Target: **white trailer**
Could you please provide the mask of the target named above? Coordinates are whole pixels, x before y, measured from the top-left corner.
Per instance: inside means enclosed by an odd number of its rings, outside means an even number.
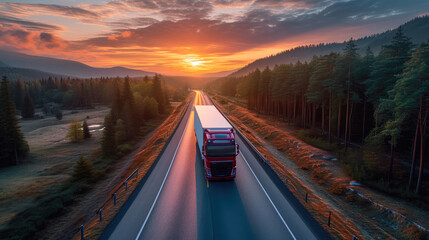
[[[197,140],[200,152],[202,156],[202,159],[205,159],[202,153],[202,149],[204,142],[204,132],[207,128],[207,130],[229,130],[233,129],[229,123],[217,109],[214,105],[195,105],[194,110],[195,108],[194,117],[194,125],[195,133]]]

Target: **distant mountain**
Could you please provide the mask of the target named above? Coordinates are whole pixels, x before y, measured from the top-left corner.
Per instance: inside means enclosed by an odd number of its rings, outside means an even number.
[[[202,74],[201,77],[215,77],[217,78],[224,77],[238,70],[236,69],[233,70],[225,71],[210,73]]]
[[[274,55],[259,59],[231,74],[228,76],[241,76],[253,71],[257,68],[262,69],[268,66],[271,68],[278,64],[294,63],[298,61],[310,61],[313,56],[324,55],[328,54],[331,52],[342,52],[345,46],[345,42],[343,43],[332,43],[315,45],[303,46],[284,51]],[[401,25],[405,34],[410,37],[415,44],[419,44],[429,40],[429,16],[424,16],[422,17],[418,17],[402,25]],[[371,47],[372,51],[376,54],[380,51],[382,45],[389,44],[397,29],[393,29],[382,33],[358,39],[356,41],[360,54],[364,54],[368,46]]]
[[[3,63],[3,62],[0,61],[0,68],[3,67],[10,67],[8,65]]]
[[[121,67],[103,68],[94,68],[80,62],[60,59],[28,55],[20,53],[0,50],[0,61],[12,67],[39,70],[37,71],[47,72],[59,75],[64,75],[81,78],[100,77],[123,77],[127,76],[134,77],[146,76],[147,75],[151,76],[155,73]]]
[[[0,61],[0,78],[4,76],[7,76],[8,80],[13,81],[15,81],[19,79],[23,81],[31,81],[43,79],[47,79],[50,77],[55,77],[57,78],[66,77],[68,76],[49,73],[45,72],[31,69],[20,68],[8,67],[1,67],[4,66]]]
[[[164,80],[166,84],[176,88],[201,88],[203,87],[209,83],[217,79],[216,77],[199,77],[179,76],[172,76],[162,75],[162,79]]]

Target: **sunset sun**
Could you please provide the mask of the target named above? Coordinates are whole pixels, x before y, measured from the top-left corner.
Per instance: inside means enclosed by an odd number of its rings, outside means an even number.
[[[188,64],[193,67],[198,67],[202,65],[205,61],[203,61],[197,58],[190,58],[183,60]]]
[[[190,64],[195,67],[196,66],[198,66],[202,64],[202,61],[191,61]]]

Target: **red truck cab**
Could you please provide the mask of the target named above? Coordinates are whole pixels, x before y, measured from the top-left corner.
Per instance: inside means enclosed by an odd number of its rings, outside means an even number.
[[[230,179],[234,179],[236,175],[236,157],[239,153],[239,148],[235,141],[234,131],[233,129],[223,130],[214,130],[204,129],[204,142],[202,150],[206,178],[210,180]]]

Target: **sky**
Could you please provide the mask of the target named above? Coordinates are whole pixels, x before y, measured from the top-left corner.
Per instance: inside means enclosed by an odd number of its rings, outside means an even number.
[[[29,54],[74,60],[96,67],[107,67],[120,66],[172,75],[196,75],[237,69],[257,59],[305,44],[316,44],[322,42],[342,42],[351,38],[357,38],[385,31],[396,27],[418,16],[429,14],[429,0],[209,0],[205,1],[189,0],[112,0],[59,0],[55,1],[39,0],[24,0],[6,1],[0,0],[0,48]]]

